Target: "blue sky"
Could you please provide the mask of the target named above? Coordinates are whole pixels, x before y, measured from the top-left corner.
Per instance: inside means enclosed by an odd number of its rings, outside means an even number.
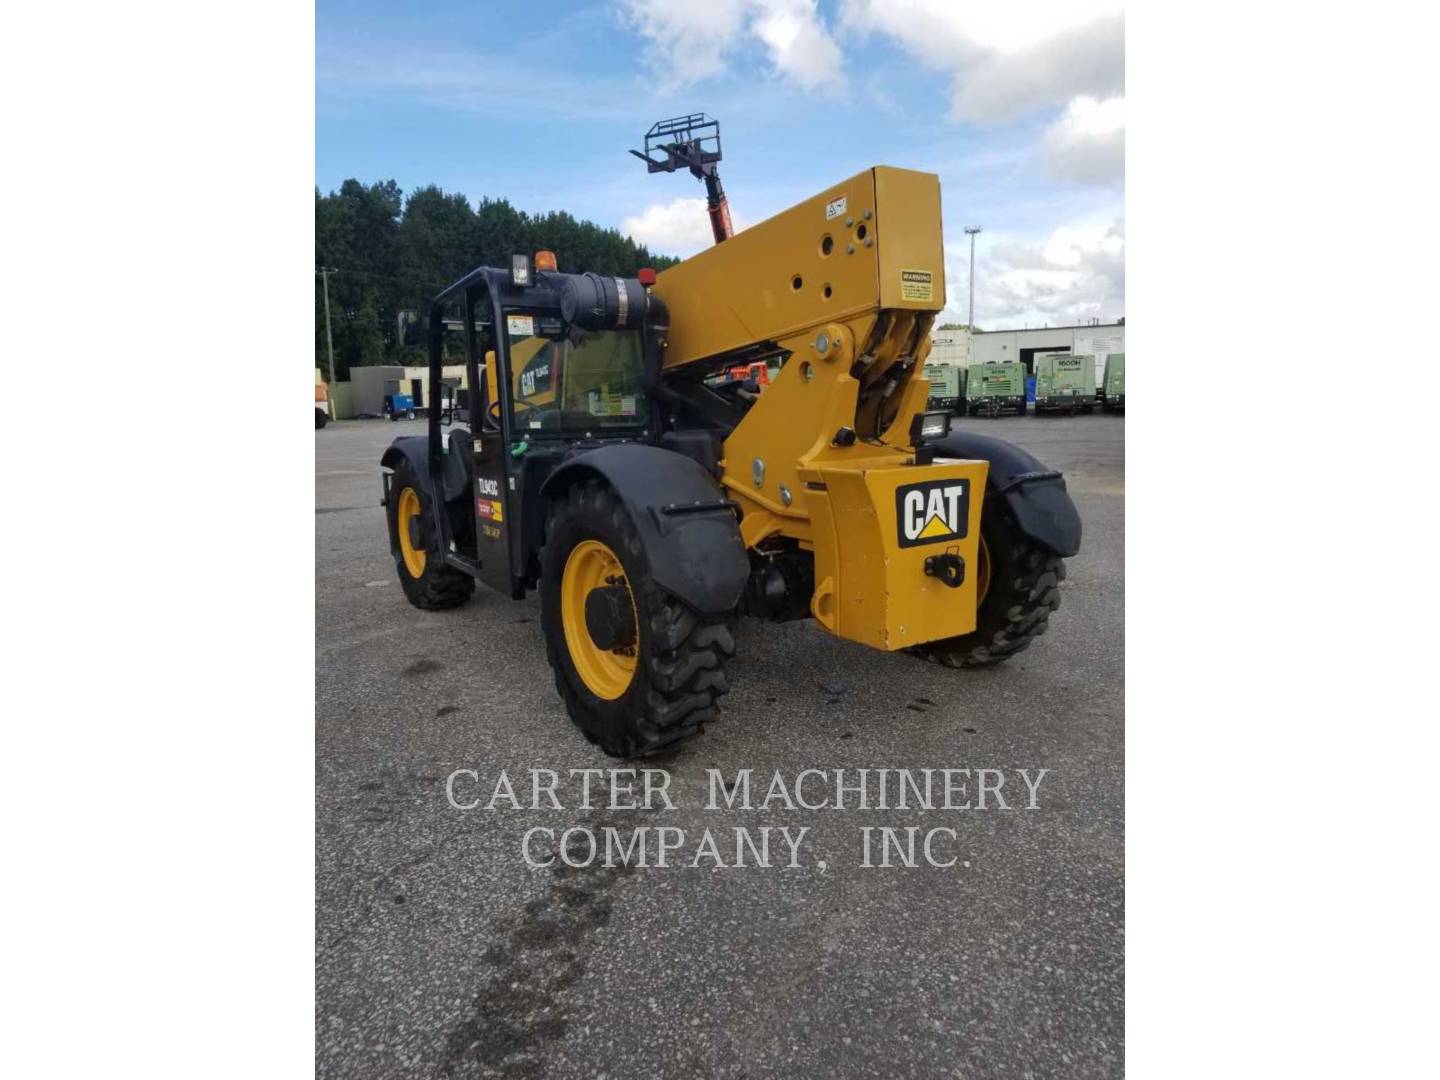
[[[963,225],[977,224],[976,323],[983,328],[1063,323],[1124,315],[1124,129],[1123,14],[1104,0],[1013,2],[1002,9],[947,0],[608,0],[596,3],[383,3],[318,1],[316,185],[328,192],[347,178],[395,179],[407,192],[430,182],[471,197],[504,196],[526,211],[561,209],[629,233],[660,251],[684,256],[708,242],[700,184],[686,175],[650,175],[627,153],[656,119],[700,110],[720,119],[726,156],[720,168],[738,228],[754,223],[869,165],[891,163],[941,175],[949,285],[946,317],[964,321],[969,260]]]

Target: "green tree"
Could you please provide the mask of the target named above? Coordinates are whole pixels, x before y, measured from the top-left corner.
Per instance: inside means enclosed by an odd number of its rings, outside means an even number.
[[[353,179],[345,181],[340,190],[323,197],[316,189],[316,265],[337,271],[329,276],[330,307],[336,357],[337,377],[347,378],[349,367],[359,364],[378,363],[385,359],[384,313],[395,311],[397,298],[397,244],[402,195],[394,180],[365,186]],[[316,357],[322,368],[325,355],[324,312],[319,309],[316,327]]]
[[[679,260],[656,254],[615,230],[577,219],[565,210],[532,215],[516,209],[506,198],[483,198],[474,208],[462,193],[446,193],[434,184],[418,188],[405,197],[392,179],[367,185],[351,178],[325,196],[316,188],[315,267],[329,268],[330,305],[338,378],[347,378],[350,366],[391,362],[423,362],[424,350],[405,345],[397,331],[397,315],[406,310],[423,314],[436,292],[477,266],[509,267],[512,254],[549,250],[556,254],[558,269],[567,272],[591,271],[609,276],[633,276],[642,266],[662,270]],[[325,368],[325,327],[321,281],[316,275],[316,364]]]

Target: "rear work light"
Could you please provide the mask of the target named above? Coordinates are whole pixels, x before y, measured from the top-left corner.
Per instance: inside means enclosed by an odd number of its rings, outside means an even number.
[[[517,254],[512,256],[512,283],[517,287],[529,287],[532,282],[531,263],[528,255]]]
[[[951,414],[947,411],[935,411],[917,414],[912,421],[910,433],[911,446],[919,446],[926,442],[944,437],[950,430]]]

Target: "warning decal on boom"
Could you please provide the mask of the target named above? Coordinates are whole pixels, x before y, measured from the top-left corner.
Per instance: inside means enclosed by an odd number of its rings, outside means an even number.
[[[933,301],[933,274],[929,271],[902,269],[901,274],[901,299],[905,301]]]

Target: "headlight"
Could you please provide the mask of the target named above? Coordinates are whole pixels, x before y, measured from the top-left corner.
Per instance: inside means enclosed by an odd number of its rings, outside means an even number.
[[[922,443],[944,437],[949,432],[951,415],[948,411],[937,411],[917,414],[912,421],[910,439],[912,446],[918,446]]]

